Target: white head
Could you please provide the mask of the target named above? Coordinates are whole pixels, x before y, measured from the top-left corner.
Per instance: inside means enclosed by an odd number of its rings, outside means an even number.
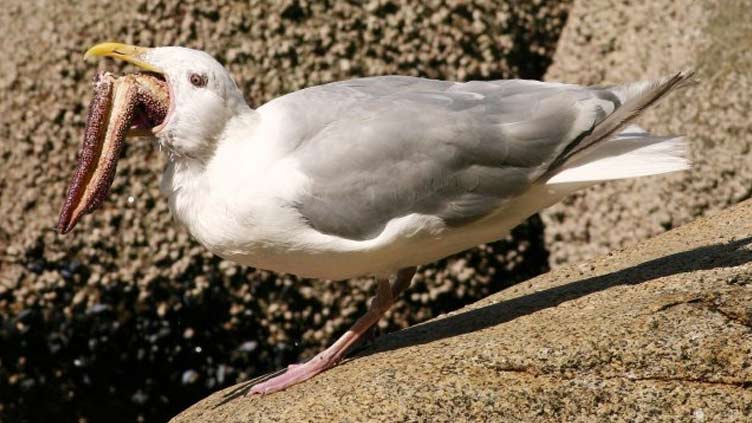
[[[242,94],[226,69],[210,55],[202,51],[179,47],[168,47],[146,48],[116,43],[102,43],[88,50],[85,56],[109,56],[130,62],[148,71],[162,75],[166,80],[170,94],[170,109],[164,121],[152,130],[161,143],[178,155],[203,161],[211,154],[230,119],[250,110],[245,101]]]

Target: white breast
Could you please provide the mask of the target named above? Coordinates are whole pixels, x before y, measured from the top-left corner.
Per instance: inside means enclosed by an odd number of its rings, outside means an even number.
[[[307,277],[338,280],[364,275],[388,276],[401,268],[425,264],[477,245],[499,239],[530,215],[562,198],[571,190],[552,191],[550,186],[538,186],[491,216],[462,227],[447,227],[438,217],[414,214],[392,220],[376,238],[362,241],[351,240],[320,233],[308,225],[305,219],[293,205],[296,191],[305,187],[305,176],[298,174],[294,163],[281,160],[251,179],[247,171],[225,169],[221,172],[191,177],[193,183],[181,185],[170,197],[171,208],[177,217],[205,247],[217,255],[248,266]],[[177,183],[187,176],[177,172],[173,179]]]
[[[357,241],[321,233],[312,228],[296,207],[296,199],[306,187],[307,177],[298,170],[299,164],[288,158],[273,139],[274,131],[261,127],[252,138],[230,137],[230,141],[221,143],[211,161],[204,167],[176,159],[169,165],[164,177],[163,188],[169,196],[171,209],[179,221],[186,225],[194,237],[215,254],[248,266],[307,277],[338,280],[363,275],[387,276],[404,267],[425,264],[477,245],[499,239],[529,216],[559,200],[575,188],[564,185],[550,186],[536,185],[528,192],[505,205],[488,217],[461,227],[447,227],[439,217],[413,214],[391,220],[379,235],[372,239]]]

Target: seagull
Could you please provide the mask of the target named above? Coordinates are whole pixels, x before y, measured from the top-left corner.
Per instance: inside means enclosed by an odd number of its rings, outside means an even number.
[[[638,115],[674,89],[690,83],[692,71],[682,71],[660,79],[613,86],[587,86],[517,79],[486,81],[454,82],[404,76],[377,76],[330,83],[292,92],[252,110],[228,71],[208,53],[177,46],[149,48],[109,42],[89,48],[85,57],[106,56],[130,62],[166,84],[167,110],[150,130],[168,156],[161,186],[173,214],[203,246],[218,256],[247,266],[309,278],[336,280],[372,275],[379,283],[366,313],[333,344],[306,362],[290,365],[284,372],[251,387],[250,394],[267,394],[283,390],[334,367],[392,305],[403,290],[409,287],[417,267],[478,245],[498,240],[527,218],[577,191],[605,181],[675,172],[689,168],[686,142],[680,137],[652,135],[632,123]],[[71,229],[77,219],[67,215],[60,222],[63,233]],[[98,189],[94,202],[99,203],[105,190]]]

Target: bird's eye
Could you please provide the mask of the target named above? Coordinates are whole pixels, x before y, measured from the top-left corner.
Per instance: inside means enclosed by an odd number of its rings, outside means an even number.
[[[207,76],[203,74],[193,73],[189,76],[190,83],[196,87],[205,87],[207,83]]]

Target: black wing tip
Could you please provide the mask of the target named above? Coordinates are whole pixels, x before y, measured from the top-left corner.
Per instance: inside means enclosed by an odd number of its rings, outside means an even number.
[[[697,85],[701,82],[696,78],[696,72],[694,68],[688,67],[681,70],[674,74],[671,78],[671,85],[677,88],[682,88]]]

